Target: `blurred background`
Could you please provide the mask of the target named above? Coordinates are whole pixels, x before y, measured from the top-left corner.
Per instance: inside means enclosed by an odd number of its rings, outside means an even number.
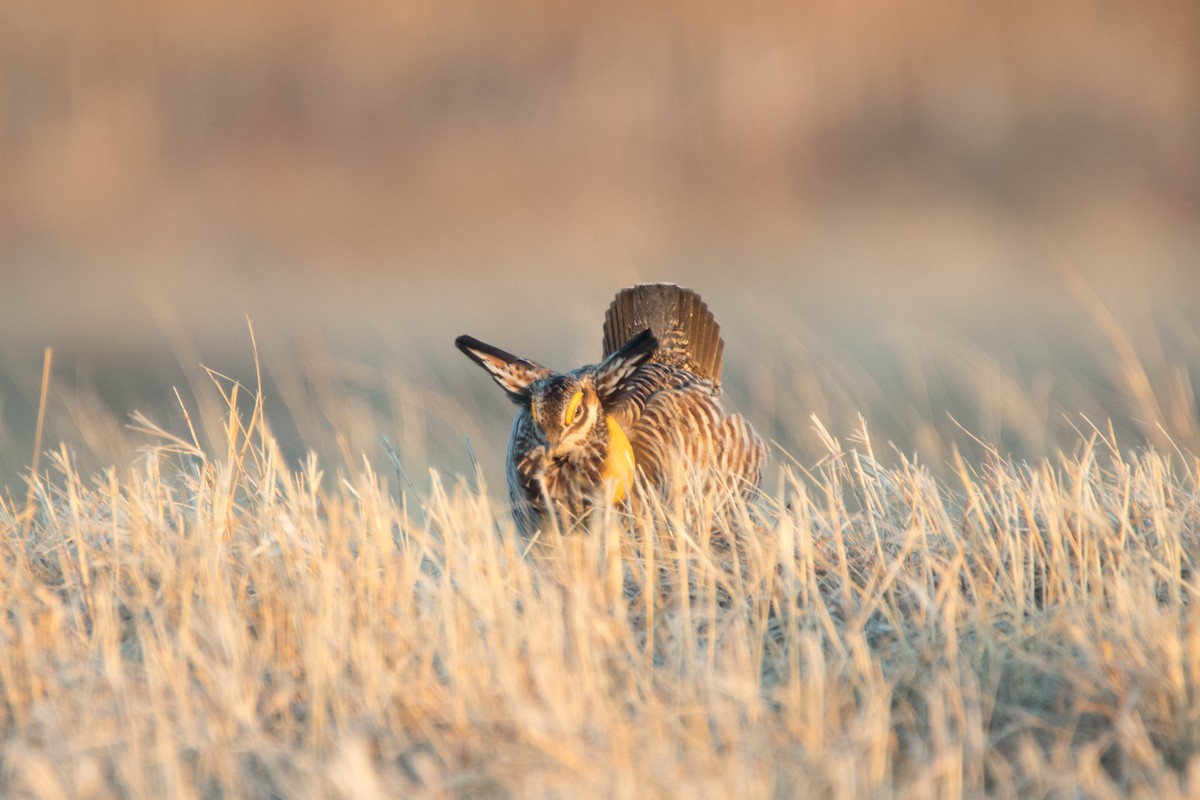
[[[975,434],[1021,457],[1049,455],[1110,418],[1123,446],[1200,444],[1194,397],[1200,338],[1200,5],[1192,0],[1091,1],[813,0],[802,2],[559,3],[542,0],[336,4],[301,0],[216,3],[193,0],[0,0],[0,485],[18,486],[32,458],[44,348],[54,349],[44,445],[66,441],[87,469],[128,464],[145,437],[125,427],[133,410],[186,434],[185,407],[203,436],[218,436],[222,405],[201,364],[253,386],[252,319],[274,430],[291,459],[313,449],[337,463],[383,460],[377,436],[388,436],[415,480],[429,467],[470,471],[465,437],[496,487],[512,408],[451,342],[465,332],[563,370],[598,358],[603,311],[618,288],[642,280],[671,280],[697,289],[717,315],[727,339],[727,398],[802,463],[820,454],[810,414],[844,438],[864,413],[874,436],[939,468]]]

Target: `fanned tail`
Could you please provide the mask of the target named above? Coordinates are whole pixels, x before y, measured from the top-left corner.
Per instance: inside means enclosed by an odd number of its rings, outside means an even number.
[[[629,340],[648,328],[660,344],[650,361],[681,367],[718,385],[722,369],[723,347],[719,326],[705,304],[695,292],[670,283],[638,284],[619,292],[609,307],[604,324],[604,357],[609,356]]]

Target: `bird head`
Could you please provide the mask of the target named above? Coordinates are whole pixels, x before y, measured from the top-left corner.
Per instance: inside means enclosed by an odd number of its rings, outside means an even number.
[[[556,373],[530,360],[522,358],[468,336],[459,336],[455,345],[473,361],[483,367],[513,402],[528,409],[543,441],[547,457],[564,457],[581,446],[598,424],[605,421],[605,405],[616,400],[643,364],[652,357],[658,342],[648,329],[633,337],[599,364],[567,373]]]
[[[530,386],[530,411],[535,425],[545,444],[547,455],[555,457],[565,457],[584,443],[595,428],[604,418],[604,412],[590,375],[564,374],[555,374]]]

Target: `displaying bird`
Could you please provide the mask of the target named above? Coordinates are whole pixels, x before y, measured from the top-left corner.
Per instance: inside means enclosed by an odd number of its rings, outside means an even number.
[[[551,514],[566,528],[579,522],[596,503],[622,503],[644,487],[660,492],[669,489],[673,475],[694,470],[705,476],[705,487],[731,486],[746,496],[757,488],[766,454],[764,443],[744,417],[724,412],[719,399],[724,344],[716,320],[695,292],[669,283],[640,284],[619,292],[608,309],[603,326],[603,359],[598,363],[561,374],[465,335],[456,338],[456,347],[487,371],[518,407],[507,450],[507,478],[514,517],[521,532],[529,537],[544,527]]]

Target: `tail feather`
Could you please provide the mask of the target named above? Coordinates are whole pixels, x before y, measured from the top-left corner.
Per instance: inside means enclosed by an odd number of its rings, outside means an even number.
[[[706,320],[710,323],[705,325],[698,341],[693,345],[694,361],[698,364],[711,365],[715,372],[711,375],[705,375],[718,384],[723,364],[723,340],[720,335],[720,329],[707,307],[696,293],[691,293],[692,318]]]
[[[722,369],[723,347],[719,326],[705,304],[695,292],[670,283],[638,284],[619,292],[607,312],[604,325],[604,356],[608,357],[633,337],[648,328],[660,344],[650,361],[681,367],[718,385]]]

